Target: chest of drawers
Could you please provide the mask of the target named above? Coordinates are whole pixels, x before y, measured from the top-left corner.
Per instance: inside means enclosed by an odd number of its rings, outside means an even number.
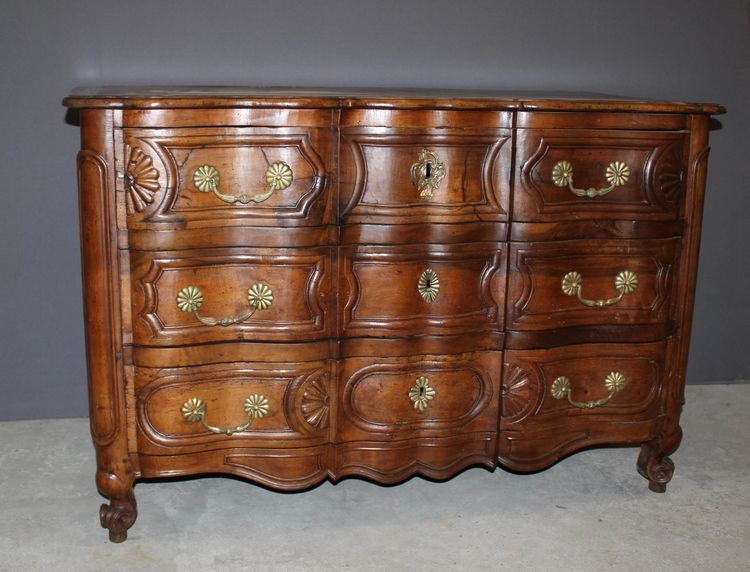
[[[471,465],[529,471],[545,468],[574,451],[600,443],[641,445],[637,468],[655,492],[663,492],[674,471],[669,455],[677,448],[700,234],[710,114],[723,112],[715,105],[481,93],[288,91],[217,89],[79,90],[65,101],[78,110],[83,140],[78,165],[91,428],[97,455],[96,486],[110,500],[99,512],[112,541],[123,541],[137,514],[132,485],[141,478],[227,472],[279,490],[298,490],[352,474],[391,484],[417,473],[442,480]]]

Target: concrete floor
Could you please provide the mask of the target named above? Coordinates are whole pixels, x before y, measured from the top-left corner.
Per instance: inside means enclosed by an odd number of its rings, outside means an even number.
[[[278,494],[229,478],[208,478],[136,485],[140,515],[125,544],[111,545],[96,516],[101,500],[94,487],[94,460],[86,420],[0,422],[0,570],[140,571],[203,570],[207,572],[229,570],[568,570],[750,571],[750,385],[689,386],[683,422],[685,438],[674,458],[677,470],[665,496],[651,493],[635,469],[636,448],[599,449],[575,454],[546,471],[533,475],[514,475],[499,469],[492,474],[481,468],[468,470],[445,483],[432,483],[416,477],[396,487],[383,487],[353,478],[298,494]]]

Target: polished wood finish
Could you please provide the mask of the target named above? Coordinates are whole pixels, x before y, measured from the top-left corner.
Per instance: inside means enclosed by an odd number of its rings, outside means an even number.
[[[151,251],[132,251],[130,269],[132,296],[133,336],[135,344],[171,346],[222,341],[255,340],[301,341],[330,337],[335,319],[332,286],[331,249],[325,247],[301,249],[256,249],[252,248],[171,250]],[[174,300],[180,288],[190,285],[200,288],[203,294],[201,314],[220,317],[237,315],[248,309],[247,290],[256,283],[266,284],[272,289],[274,298],[270,308],[258,311],[246,321],[226,327],[207,327],[199,322],[193,314],[181,311]]]
[[[584,326],[657,324],[670,318],[670,305],[679,239],[641,240],[596,240],[555,241],[510,244],[509,274],[507,304],[507,330],[546,330]],[[583,278],[581,292],[586,299],[608,299],[618,294],[614,283],[616,275],[625,269],[637,273],[639,286],[632,292],[624,295],[618,303],[593,310],[582,303],[575,295],[565,295],[561,286],[564,276],[570,271],[579,272]]]
[[[663,492],[675,468],[669,457],[678,447],[707,163],[709,114],[724,111],[717,105],[638,101],[583,94],[529,94],[364,90],[288,90],[225,88],[107,89],[74,92],[65,104],[80,108],[82,147],[78,160],[91,428],[97,455],[96,487],[110,502],[100,509],[101,522],[116,543],[124,540],[137,515],[133,486],[137,479],[212,473],[232,474],[280,490],[301,490],[328,479],[358,476],[392,484],[417,473],[442,480],[473,464],[534,472],[583,447],[602,444],[641,445],[637,468],[653,491]],[[215,428],[236,428],[251,419],[242,404],[251,395],[264,395],[268,410],[244,430],[216,433],[182,407],[191,400],[203,400],[203,422]],[[441,175],[430,196],[421,196],[412,172],[426,149]],[[200,290],[200,317],[247,319],[207,323],[178,305],[178,292],[188,285]],[[288,185],[269,193],[266,169],[282,161],[294,175]],[[563,277],[574,270],[582,275],[581,298],[611,302],[593,308],[563,289]],[[247,290],[257,283],[273,289],[273,303],[252,313]],[[638,275],[637,287],[616,301],[615,275],[626,269]],[[195,183],[206,164],[217,170],[218,194]],[[620,162],[629,169],[611,190],[610,165]],[[562,161],[583,197],[559,182]],[[420,276],[431,270],[432,297],[420,292]]]
[[[580,128],[572,130],[555,128],[518,130],[516,165],[514,176],[514,221],[555,222],[584,219],[667,220],[681,219],[685,195],[683,173],[687,140],[684,133],[677,131],[589,130]],[[576,196],[567,186],[561,187],[554,185],[552,178],[554,165],[561,160],[569,161],[574,169],[574,185],[583,189],[606,187],[605,171],[608,164],[617,161],[625,163],[631,172],[628,180],[607,194],[595,199]]]
[[[714,104],[636,100],[593,93],[547,92],[521,92],[470,90],[311,88],[235,87],[207,86],[165,87],[141,87],[76,88],[64,102],[67,106],[82,108],[145,109],[218,108],[252,109],[270,107],[283,109],[335,108],[409,109],[438,110],[480,110],[484,109],[642,112],[649,113],[712,114],[725,112],[722,106]]]

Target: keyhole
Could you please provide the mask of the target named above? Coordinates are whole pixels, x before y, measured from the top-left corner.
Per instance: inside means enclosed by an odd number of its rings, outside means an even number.
[[[428,278],[425,282],[425,289],[431,289],[432,287],[431,280]]]
[[[431,163],[427,162],[425,165],[425,178],[428,179],[431,177]]]
[[[426,388],[423,386],[421,386],[419,390],[419,395],[420,397],[424,397],[426,393]]]

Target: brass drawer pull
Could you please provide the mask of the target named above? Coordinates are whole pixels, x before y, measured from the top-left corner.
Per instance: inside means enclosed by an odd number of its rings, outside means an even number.
[[[199,316],[198,310],[203,304],[203,293],[197,286],[185,286],[177,293],[176,304],[179,310],[188,313],[192,312],[201,323],[208,326],[229,326],[243,322],[250,318],[258,310],[264,310],[272,306],[274,297],[272,289],[266,284],[258,283],[249,288],[247,294],[247,300],[250,305],[250,309],[240,315],[220,318]]]
[[[582,197],[594,198],[606,195],[618,186],[622,186],[629,179],[630,173],[630,169],[624,162],[616,161],[609,164],[605,172],[605,176],[610,185],[609,187],[597,189],[597,188],[580,189],[573,186],[573,165],[569,162],[564,160],[556,163],[553,168],[552,173],[552,179],[555,185],[559,187],[568,187],[571,192],[577,196]]]
[[[445,176],[446,172],[445,166],[439,159],[435,152],[426,148],[421,150],[416,161],[411,167],[411,175],[413,184],[419,191],[422,198],[432,198],[433,194],[439,187]]]
[[[434,399],[437,391],[429,385],[429,378],[422,376],[416,377],[415,385],[410,388],[409,393],[409,399],[413,402],[414,408],[421,412],[425,411],[430,401]]]
[[[619,292],[618,296],[612,298],[601,300],[592,300],[582,297],[581,293],[583,278],[580,273],[573,271],[566,273],[563,278],[561,286],[563,293],[568,296],[576,295],[582,304],[589,307],[600,308],[613,305],[620,301],[625,294],[629,294],[636,290],[639,284],[639,278],[635,272],[628,270],[623,270],[617,274],[614,280],[615,289]]]
[[[572,391],[569,378],[565,376],[560,376],[555,379],[551,387],[551,393],[553,398],[558,400],[567,397],[568,402],[573,406],[580,409],[592,409],[603,405],[610,401],[612,397],[623,389],[626,383],[626,379],[624,375],[617,371],[611,371],[604,380],[604,384],[609,393],[607,397],[595,401],[581,402],[576,401],[571,398]]]
[[[194,397],[190,399],[182,405],[181,412],[185,420],[190,423],[201,422],[208,431],[219,434],[229,435],[246,430],[252,425],[254,421],[267,415],[269,411],[269,407],[268,400],[266,396],[254,394],[246,398],[244,405],[244,411],[248,418],[247,422],[241,425],[226,428],[216,427],[208,424],[205,419],[207,408],[205,403],[202,399]]]
[[[206,193],[211,192],[222,201],[232,204],[237,203],[243,204],[260,203],[266,200],[276,191],[288,188],[293,182],[293,173],[291,167],[283,161],[276,161],[269,166],[265,173],[265,179],[268,189],[253,195],[247,194],[234,195],[220,193],[218,189],[220,180],[219,172],[214,166],[206,164],[197,168],[193,175],[193,183],[198,191]]]

